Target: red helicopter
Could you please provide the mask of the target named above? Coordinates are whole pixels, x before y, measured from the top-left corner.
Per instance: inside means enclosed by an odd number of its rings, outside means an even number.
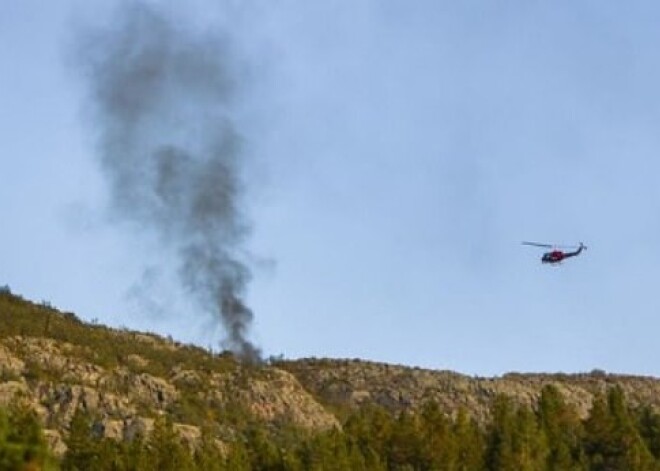
[[[552,264],[550,265],[558,264],[567,258],[574,257],[578,255],[587,248],[581,241],[578,246],[562,246],[525,241],[521,244],[552,249],[551,251],[544,253],[541,259],[542,263]],[[576,249],[571,252],[566,252],[559,249]]]

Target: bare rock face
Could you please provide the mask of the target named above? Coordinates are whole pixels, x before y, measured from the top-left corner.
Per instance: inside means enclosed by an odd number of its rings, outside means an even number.
[[[12,353],[9,349],[2,345],[0,345],[0,375],[5,378],[12,377],[18,378],[23,373],[25,365],[23,361]]]
[[[128,363],[132,366],[137,367],[135,368],[142,369],[148,367],[150,361],[141,356],[137,354],[130,354],[127,358]]]
[[[61,457],[67,452],[67,447],[59,431],[51,429],[45,429],[44,432],[45,437],[50,449],[56,457]]]
[[[29,389],[26,383],[22,381],[7,381],[0,384],[0,404],[5,405],[11,404],[16,396],[27,396],[29,393]]]
[[[170,378],[170,382],[176,385],[191,387],[203,387],[203,381],[199,373],[193,370],[188,370],[175,367]]]
[[[182,424],[174,424],[174,431],[178,434],[182,441],[190,450],[194,450],[196,446],[199,442],[201,438],[201,430],[199,427],[190,425]]]
[[[481,422],[487,420],[492,399],[499,394],[513,398],[517,403],[531,405],[536,402],[544,386],[552,385],[559,389],[567,403],[574,405],[583,418],[587,416],[592,404],[594,396],[616,386],[621,387],[632,405],[645,404],[660,409],[660,380],[651,378],[611,375],[600,372],[588,374],[508,374],[498,378],[474,378],[448,371],[436,371],[355,360],[301,360],[292,362],[282,362],[277,365],[286,369],[296,376],[302,385],[324,404],[341,405],[356,408],[369,403],[376,404],[394,412],[405,410],[416,410],[430,400],[437,402],[443,410],[452,415],[462,407]]]
[[[143,402],[152,404],[159,408],[163,408],[173,403],[177,399],[179,394],[176,388],[166,380],[162,378],[156,377],[146,373],[136,375],[129,375],[128,380],[129,388],[130,392]]]
[[[57,423],[63,426],[68,424],[78,408],[90,413],[114,417],[123,417],[135,414],[135,408],[126,397],[122,397],[114,393],[96,389],[87,386],[63,383],[41,382],[35,384],[32,393],[38,403],[46,406],[47,412],[47,419],[49,423]]]
[[[126,420],[104,419],[100,423],[100,427],[102,432],[102,436],[106,438],[112,439],[118,441],[123,440],[127,432]]]
[[[271,369],[265,378],[252,381],[241,393],[245,401],[249,406],[252,413],[257,417],[267,422],[287,420],[301,427],[312,429],[325,429],[341,427],[338,420],[328,412],[305,391],[291,373],[277,369]]]
[[[148,418],[138,417],[137,417],[125,422],[123,433],[123,439],[130,441],[138,437],[148,437],[153,430],[154,426],[154,419]]]
[[[19,398],[36,411],[46,427],[49,444],[56,454],[61,455],[66,451],[65,441],[72,418],[78,409],[87,413],[94,421],[93,429],[98,435],[115,440],[132,440],[139,436],[147,438],[153,430],[155,417],[177,410],[177,416],[185,418],[193,403],[191,423],[177,421],[173,427],[188,446],[193,447],[201,438],[200,418],[219,416],[238,407],[256,419],[266,422],[285,423],[312,429],[326,429],[339,426],[338,420],[313,398],[300,384],[294,375],[283,370],[258,366],[244,367],[238,364],[212,372],[214,357],[199,351],[192,351],[207,368],[196,369],[172,363],[168,371],[162,364],[152,366],[161,355],[184,355],[175,344],[152,335],[115,332],[111,331],[114,341],[136,346],[138,352],[110,357],[89,347],[47,338],[15,336],[0,339],[0,404],[11,404]]]

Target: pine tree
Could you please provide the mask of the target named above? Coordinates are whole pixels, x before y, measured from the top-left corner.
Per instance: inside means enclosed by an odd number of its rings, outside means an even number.
[[[250,458],[248,450],[242,441],[237,441],[231,444],[225,461],[226,469],[233,471],[250,471],[252,468],[250,462]]]
[[[389,466],[397,469],[401,469],[407,466],[417,469],[421,468],[420,457],[422,450],[422,446],[420,438],[420,432],[417,417],[410,413],[402,412],[394,423],[388,446],[388,450],[387,457]]]
[[[7,470],[19,469],[23,466],[24,460],[24,452],[22,443],[17,443],[11,438],[12,430],[8,415],[4,410],[0,410],[0,469],[9,469]]]
[[[440,409],[437,402],[433,401],[424,405],[421,412],[420,417],[421,422],[419,431],[421,443],[420,449],[422,469],[445,470],[453,470],[457,468],[458,460],[458,444],[452,429],[452,423]]]
[[[652,453],[656,460],[660,459],[660,415],[648,406],[644,406],[639,411],[637,415],[637,427],[648,449]]]
[[[6,470],[43,469],[51,469],[54,465],[43,432],[41,424],[35,412],[26,405],[18,403],[10,406],[7,413],[8,427],[4,442],[4,449],[0,451],[0,469]]]
[[[585,432],[584,449],[589,461],[590,469],[594,471],[621,470],[645,471],[655,469],[653,457],[635,427],[626,405],[622,389],[618,386],[609,390],[606,398],[601,395],[595,399],[589,416],[585,423]]]
[[[350,469],[350,463],[351,459],[347,443],[346,436],[341,432],[337,430],[332,430],[324,432],[317,433],[304,443],[301,455],[301,462],[303,469],[310,471],[339,471]]]
[[[378,469],[386,466],[385,461],[387,454],[387,448],[392,434],[393,424],[393,419],[383,408],[376,406],[365,406],[350,416],[344,425],[344,431],[350,438],[352,443],[356,445],[359,449],[361,454],[364,458],[368,469]]]
[[[207,471],[223,471],[226,469],[225,464],[225,459],[220,449],[216,443],[213,434],[207,428],[203,428],[201,438],[194,455],[195,468]]]
[[[546,437],[542,430],[539,426],[535,416],[529,407],[519,406],[516,415],[516,419],[513,445],[517,463],[517,469],[521,471],[535,471],[543,469],[545,467],[549,451]]]
[[[130,442],[121,444],[120,451],[121,449],[122,457],[123,469],[127,471],[140,471],[149,469],[150,454],[145,439],[140,435],[136,435]]]
[[[81,409],[77,409],[72,418],[69,428],[69,433],[66,440],[67,450],[62,465],[62,470],[81,471],[99,468],[98,445],[97,441],[92,436],[91,417]]]
[[[493,416],[488,438],[487,463],[488,469],[495,471],[536,471],[544,468],[548,452],[545,437],[539,427],[531,410],[527,407],[520,406],[516,408],[509,397],[498,396],[493,403],[492,412]]]
[[[585,469],[584,459],[581,448],[582,428],[581,422],[575,408],[567,405],[558,389],[552,385],[547,385],[542,389],[537,406],[537,415],[540,426],[547,440],[548,449],[547,464],[547,471],[567,471],[572,470],[576,471]]]
[[[457,447],[456,451],[457,457],[456,471],[482,471],[485,467],[485,438],[482,430],[478,424],[470,418],[466,410],[462,407],[459,411],[452,428],[455,443]]]
[[[153,469],[159,471],[185,471],[194,469],[194,465],[191,454],[182,444],[180,438],[174,429],[172,421],[167,417],[160,417],[154,421],[154,427],[148,441],[148,448],[149,462]]]
[[[608,391],[608,408],[613,420],[614,433],[621,453],[621,461],[623,465],[632,470],[650,470],[655,469],[653,458],[644,441],[635,427],[633,419],[629,412],[624,393],[621,387],[617,386]]]
[[[247,440],[251,464],[252,468],[267,471],[277,471],[282,469],[279,449],[275,443],[263,427],[254,427],[247,433]]]
[[[486,465],[488,470],[493,471],[517,471],[517,463],[515,459],[514,446],[515,412],[511,400],[507,397],[499,394],[494,400],[491,407],[491,422],[488,434],[488,444],[486,454]]]

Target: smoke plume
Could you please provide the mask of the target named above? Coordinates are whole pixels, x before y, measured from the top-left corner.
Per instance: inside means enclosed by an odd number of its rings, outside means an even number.
[[[178,276],[184,288],[204,310],[218,316],[226,332],[225,346],[245,360],[258,361],[261,353],[246,338],[253,314],[242,299],[251,273],[238,255],[249,229],[240,210],[239,202],[242,191],[240,172],[243,156],[241,138],[236,129],[236,100],[241,88],[241,77],[237,63],[226,40],[222,36],[205,34],[186,29],[155,7],[134,3],[122,7],[111,29],[92,31],[80,36],[83,64],[91,96],[92,114],[97,135],[101,166],[110,186],[113,209],[117,215],[157,234],[159,242],[176,254]]]

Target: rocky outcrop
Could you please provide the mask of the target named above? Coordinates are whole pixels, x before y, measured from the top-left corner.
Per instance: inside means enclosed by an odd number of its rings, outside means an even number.
[[[0,345],[0,374],[4,379],[11,378],[17,378],[21,376],[25,368],[24,362],[18,357],[11,353],[11,351],[3,345]]]
[[[238,393],[249,407],[254,416],[266,422],[289,422],[302,427],[312,429],[327,429],[340,426],[338,420],[324,409],[314,398],[303,389],[291,373],[273,368],[264,377],[249,382],[248,386]]]
[[[655,378],[611,375],[599,371],[587,374],[509,374],[496,378],[485,378],[471,377],[448,371],[436,371],[355,360],[303,360],[277,363],[297,377],[301,384],[322,403],[356,408],[366,404],[376,404],[394,412],[405,410],[416,410],[431,399],[436,402],[449,414],[454,414],[462,407],[481,422],[486,420],[492,399],[500,394],[512,397],[517,403],[534,405],[544,385],[554,385],[559,389],[567,402],[575,406],[582,417],[586,417],[596,394],[603,393],[615,385],[621,387],[632,405],[645,404],[660,409],[660,380]]]
[[[274,368],[235,366],[223,373],[186,368],[176,365],[160,374],[147,372],[152,362],[138,353],[126,355],[123,362],[108,368],[107,361],[96,363],[97,353],[86,347],[47,338],[14,336],[0,339],[0,404],[12,404],[19,398],[39,414],[47,430],[47,439],[53,451],[60,455],[66,450],[65,441],[71,420],[78,409],[84,411],[94,418],[94,433],[114,440],[132,440],[137,436],[148,437],[153,429],[156,416],[179,410],[177,416],[184,419],[190,403],[212,418],[214,409],[219,416],[238,407],[250,414],[256,420],[275,423],[289,423],[309,429],[326,429],[339,426],[338,420],[311,396],[291,373]],[[178,421],[173,426],[187,445],[194,446],[201,436],[199,413],[190,422]],[[131,341],[162,351],[176,352],[176,345],[151,335],[127,333]]]

